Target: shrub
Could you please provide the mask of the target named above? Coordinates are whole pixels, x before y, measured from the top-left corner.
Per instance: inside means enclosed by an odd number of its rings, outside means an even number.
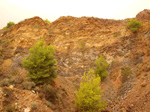
[[[17,112],[17,108],[16,110],[15,105],[11,104],[13,105],[7,105],[6,107],[6,111],[9,112]]]
[[[12,82],[16,84],[19,84],[23,82],[23,78],[24,77],[20,76],[16,75],[18,76],[13,76],[12,78]]]
[[[127,81],[132,75],[132,73],[131,68],[124,66],[126,67],[121,68],[122,81],[123,83]]]
[[[50,45],[51,46],[44,47],[44,41],[40,41],[40,42],[34,45],[34,47],[29,50],[29,55],[23,59],[23,67],[28,70],[29,74],[27,75],[37,84],[42,84],[51,82],[55,77],[56,79],[57,74],[56,73],[57,66],[55,65],[57,62],[54,58],[54,54],[53,56],[54,50],[54,46]]]
[[[44,92],[45,96],[45,98],[46,100],[54,103],[57,98],[57,92],[50,86],[52,85],[46,85],[46,83],[43,87]]]
[[[137,19],[131,19],[127,24],[127,28],[128,28],[134,33],[138,31],[138,30],[142,25],[142,23],[141,22],[136,20]]]
[[[97,77],[94,73],[94,71],[90,70],[87,75],[86,73],[85,75],[85,72],[82,78],[82,80],[80,84],[80,87],[78,92],[76,92],[76,96],[75,103],[77,110],[81,111],[82,112],[99,112],[103,110],[106,106],[106,103],[103,101],[101,101],[102,94],[103,94],[101,90],[100,85],[101,80],[99,76]]]
[[[3,29],[7,29],[12,26],[16,24],[14,22],[10,22],[6,24],[8,25],[3,28]]]
[[[23,82],[23,85],[25,89],[30,90],[35,86],[35,83],[33,82],[25,81],[27,82]]]
[[[36,86],[34,89],[35,92],[40,92],[40,88]]]
[[[31,102],[31,106],[30,104],[32,110],[36,110],[39,106],[39,103],[34,101],[35,102]]]
[[[4,79],[0,81],[0,85],[1,87],[5,86],[9,86],[10,84],[10,80],[8,78],[4,78]]]
[[[116,32],[113,36],[116,37],[120,36],[122,34],[120,32]]]
[[[106,61],[103,57],[104,56],[100,56],[99,59],[98,58],[95,62],[95,69],[94,67],[95,74],[100,76],[102,81],[103,80],[104,80],[108,74],[107,70],[108,66],[108,65]]]
[[[47,19],[43,20],[47,23],[49,23],[51,22]]]

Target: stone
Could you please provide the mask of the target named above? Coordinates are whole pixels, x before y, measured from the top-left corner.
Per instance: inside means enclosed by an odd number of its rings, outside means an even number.
[[[145,87],[147,84],[145,81],[141,84],[141,87]]]
[[[13,89],[15,87],[12,85],[10,85],[9,88]]]
[[[24,109],[24,112],[30,112],[31,109],[28,107]]]

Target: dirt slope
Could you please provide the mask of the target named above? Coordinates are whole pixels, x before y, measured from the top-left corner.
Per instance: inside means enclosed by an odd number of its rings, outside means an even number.
[[[61,17],[55,21],[50,24],[45,23],[41,18],[37,17],[25,20],[17,24],[6,30],[0,30],[0,46],[2,54],[0,58],[1,65],[1,69],[0,74],[2,79],[4,74],[8,73],[12,69],[12,65],[22,70],[21,63],[23,56],[27,54],[29,48],[42,39],[46,41],[47,45],[51,44],[55,45],[56,49],[56,53],[55,54],[58,61],[58,67],[59,65],[58,73],[60,76],[55,81],[57,86],[53,88],[58,88],[58,92],[63,92],[63,88],[67,93],[63,98],[63,104],[58,104],[55,108],[47,108],[52,111],[56,111],[71,112],[75,111],[74,104],[74,92],[79,84],[82,74],[87,71],[94,66],[94,62],[101,54],[106,59],[109,64],[109,74],[107,78],[103,81],[101,85],[104,92],[104,98],[108,103],[108,107],[105,109],[110,112],[149,112],[150,103],[148,102],[150,97],[149,98],[150,88],[149,84],[150,74],[149,76],[150,68],[150,25],[150,10],[145,10],[137,14],[136,18],[142,22],[142,26],[137,33],[133,34],[126,26],[129,20],[130,19],[120,20],[116,20],[102,19],[91,17],[84,17],[78,18],[69,16],[67,17]],[[122,81],[122,72],[121,72],[124,67],[130,68],[132,72],[132,76],[129,76],[126,81]],[[30,92],[33,96],[31,99],[34,100],[34,95],[31,91],[26,91],[25,89],[26,93],[26,98]],[[17,72],[24,77],[27,76],[25,70],[23,73]],[[25,91],[18,88],[21,93]],[[44,101],[38,98],[39,102],[43,102]],[[42,107],[46,109],[45,105],[44,103]],[[19,86],[16,86],[15,90]],[[17,92],[13,93],[17,95]]]

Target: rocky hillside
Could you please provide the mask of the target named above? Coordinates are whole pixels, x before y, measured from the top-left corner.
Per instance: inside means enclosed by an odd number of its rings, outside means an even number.
[[[0,100],[0,111],[5,111],[8,104],[12,104],[21,112],[30,112],[34,111],[38,112],[75,112],[74,101],[75,96],[74,93],[77,89],[80,82],[82,76],[84,72],[88,72],[89,68],[94,67],[94,62],[98,57],[102,55],[110,65],[108,70],[109,74],[105,80],[101,84],[102,89],[104,93],[103,99],[107,101],[108,105],[106,109],[109,112],[149,112],[150,108],[149,99],[150,87],[149,83],[150,75],[150,28],[150,10],[144,10],[138,14],[135,18],[142,22],[142,26],[137,33],[133,33],[128,29],[126,25],[130,19],[120,20],[101,19],[92,17],[84,17],[78,18],[69,16],[67,17],[61,17],[55,21],[49,24],[44,22],[41,18],[35,17],[22,21],[8,29],[0,30],[0,51],[2,55],[0,57],[0,80],[9,81],[5,79],[16,77],[15,78],[21,77],[22,82],[13,81],[15,83],[11,83],[3,84],[6,86],[0,87],[0,98],[3,100]],[[26,72],[22,67],[22,60],[24,56],[28,54],[28,50],[37,42],[42,39],[44,39],[47,45],[55,45],[56,49],[55,55],[58,62],[58,76],[55,80],[52,86],[58,93],[57,98],[58,101],[52,102],[47,103],[44,97],[42,99],[40,94],[34,90],[26,90],[21,83],[26,81],[27,70]],[[32,106],[33,101],[37,101],[39,105],[38,110],[34,110]],[[122,79],[123,75],[123,70],[128,73],[131,71],[132,73],[124,80]]]

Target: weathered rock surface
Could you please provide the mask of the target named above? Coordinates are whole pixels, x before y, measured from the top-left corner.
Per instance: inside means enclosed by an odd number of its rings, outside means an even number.
[[[7,70],[17,69],[16,74],[24,77],[28,74],[23,70],[21,62],[23,57],[28,54],[28,50],[37,42],[38,42],[42,39],[44,39],[47,45],[51,44],[55,45],[56,49],[55,55],[58,62],[58,77],[54,82],[53,86],[62,94],[64,94],[63,98],[63,102],[58,104],[54,109],[53,107],[47,108],[43,102],[42,104],[43,107],[56,112],[61,111],[68,112],[70,108],[72,112],[76,111],[75,110],[74,101],[75,96],[74,92],[78,87],[82,76],[84,72],[88,72],[89,68],[94,67],[94,62],[101,54],[105,58],[109,65],[109,70],[108,68],[109,75],[101,84],[102,89],[104,93],[103,99],[108,102],[108,106],[106,110],[112,112],[123,112],[127,111],[134,112],[141,112],[143,111],[148,112],[150,106],[148,102],[150,90],[149,82],[150,76],[150,63],[149,65],[150,59],[150,30],[150,10],[145,10],[137,14],[136,18],[142,22],[142,26],[136,34],[133,33],[127,29],[126,25],[130,19],[120,20],[116,20],[102,19],[91,17],[84,17],[78,18],[69,16],[67,17],[61,17],[55,21],[49,24],[45,23],[41,18],[37,17],[25,20],[5,30],[0,30],[0,47],[2,55],[0,58],[0,79],[4,78]],[[24,97],[20,97],[17,101],[17,103],[29,95],[34,96],[30,100],[37,100],[42,102],[33,92],[29,91],[24,91],[20,89],[18,85],[13,85],[13,88],[9,88],[24,95]],[[128,66],[132,71],[132,75],[128,77],[126,81],[122,83],[122,75],[121,68]],[[28,109],[28,104],[21,102],[21,109],[24,105],[24,109]],[[4,98],[2,94],[0,98]],[[18,87],[19,90],[15,89]],[[0,89],[0,95],[1,93],[1,88]],[[1,106],[0,110],[2,110]]]

